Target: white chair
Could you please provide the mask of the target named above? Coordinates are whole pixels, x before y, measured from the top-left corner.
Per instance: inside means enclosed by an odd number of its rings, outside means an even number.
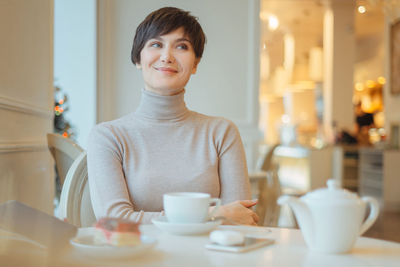
[[[86,152],[82,152],[71,166],[67,174],[61,193],[58,217],[61,219],[67,219],[68,222],[78,227],[86,227],[93,226],[96,220],[91,203],[88,180],[88,172],[87,167]]]
[[[69,169],[74,161],[84,150],[77,144],[73,142],[73,141],[58,134],[48,133],[47,136],[48,147],[54,159],[56,164],[56,168],[59,178],[59,185],[61,189],[65,179],[65,178]]]

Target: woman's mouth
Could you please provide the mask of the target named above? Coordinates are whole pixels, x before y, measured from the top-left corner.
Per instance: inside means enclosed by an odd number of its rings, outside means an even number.
[[[177,73],[177,70],[173,69],[175,68],[165,67],[155,67],[155,69],[161,72],[168,73]]]

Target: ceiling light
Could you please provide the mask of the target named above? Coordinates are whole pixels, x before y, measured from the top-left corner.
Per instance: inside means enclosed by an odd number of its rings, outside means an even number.
[[[279,22],[278,18],[274,15],[270,15],[268,19],[268,26],[271,31],[272,31],[276,30],[279,26]]]
[[[362,14],[364,14],[366,11],[366,7],[362,5],[358,6],[358,12]]]

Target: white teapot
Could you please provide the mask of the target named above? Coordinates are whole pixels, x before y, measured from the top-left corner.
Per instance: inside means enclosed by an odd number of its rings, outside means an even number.
[[[379,211],[379,206],[377,201],[370,197],[364,197],[360,198],[355,194],[343,189],[339,188],[335,180],[331,179],[327,181],[328,188],[322,188],[311,192],[300,198],[287,196],[281,196],[278,200],[278,205],[288,204],[293,210],[301,230],[306,243],[311,250],[315,251],[331,253],[343,253],[349,251],[353,246],[358,236],[362,234],[371,227],[377,218]],[[364,221],[367,205],[367,203],[370,207],[370,212],[367,219]]]

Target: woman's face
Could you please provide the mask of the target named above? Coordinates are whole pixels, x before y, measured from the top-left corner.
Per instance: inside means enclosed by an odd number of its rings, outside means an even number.
[[[194,50],[189,40],[185,36],[183,28],[178,28],[177,30],[161,36],[148,40],[145,44],[140,55],[141,60],[140,64],[136,64],[137,67],[142,69],[142,73],[144,80],[146,90],[162,95],[174,95],[181,92],[189,80],[190,76],[196,72],[197,65],[199,61],[195,56]]]

